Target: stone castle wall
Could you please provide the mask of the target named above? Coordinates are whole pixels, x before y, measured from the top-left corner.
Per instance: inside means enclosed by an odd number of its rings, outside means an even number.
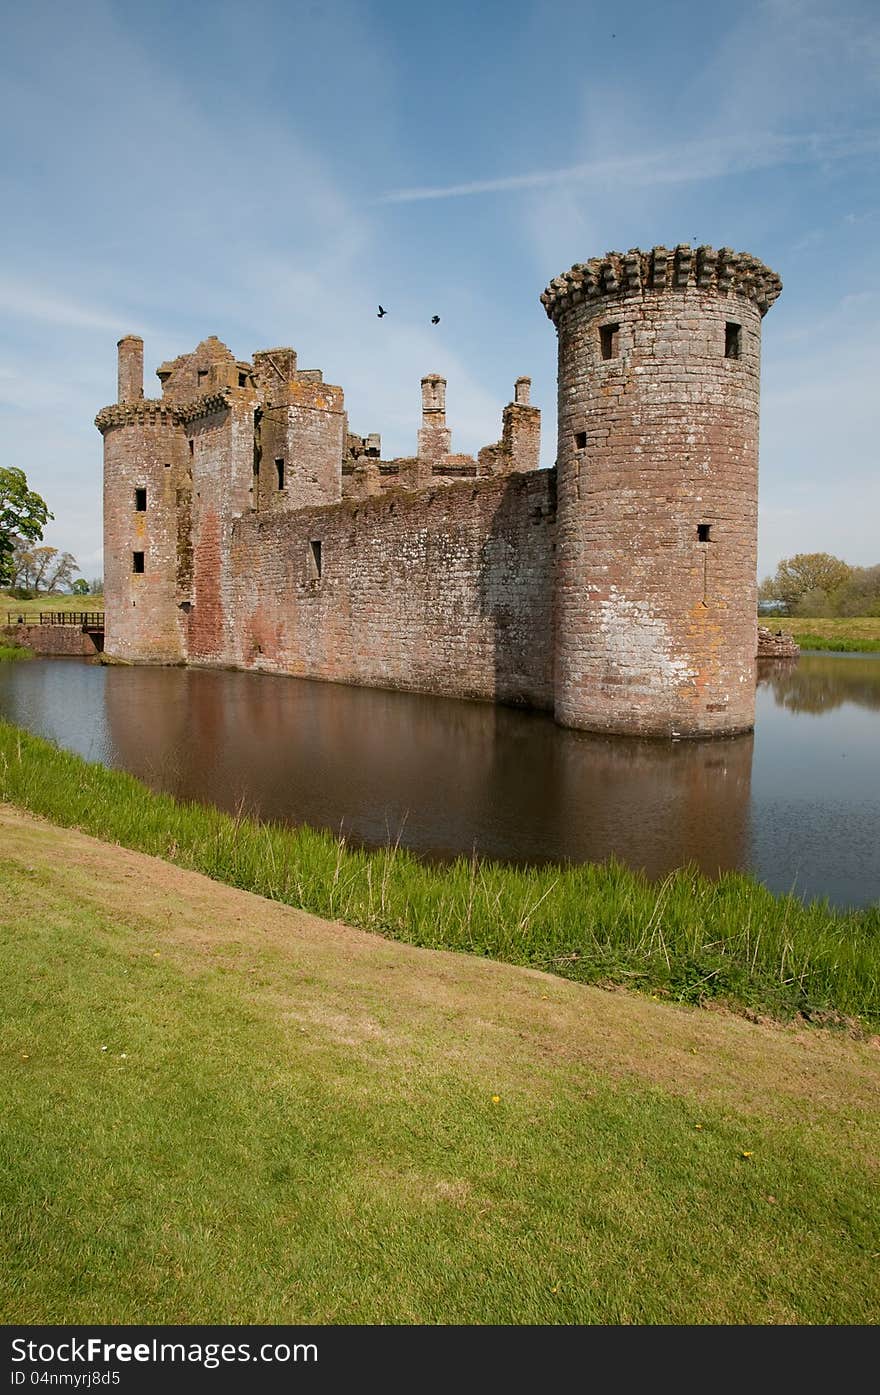
[[[163,397],[143,398],[141,341],[130,335],[119,343],[119,402],[97,414],[105,445],[106,651],[136,661],[231,665],[343,682],[494,700],[553,710],[561,723],[588,730],[665,736],[732,733],[753,725],[755,680],[758,402],[761,318],[780,292],[779,278],[751,256],[686,246],[607,254],[555,278],[541,298],[559,336],[558,468],[539,471],[540,413],[529,401],[529,378],[518,378],[497,441],[471,456],[454,453],[446,413],[446,379],[434,372],[422,378],[422,411],[415,456],[383,461],[380,436],[350,431],[341,387],[323,383],[321,371],[298,369],[295,350],[276,347],[241,362],[215,337],[157,370]]]
[[[552,670],[553,536],[555,525],[555,472],[543,472],[452,484],[414,493],[399,490],[386,496],[283,514],[241,516],[232,525],[226,560],[201,558],[196,563],[197,589],[219,599],[220,619],[196,603],[190,620],[189,649],[199,660],[336,681],[495,700],[547,709],[553,706]]]

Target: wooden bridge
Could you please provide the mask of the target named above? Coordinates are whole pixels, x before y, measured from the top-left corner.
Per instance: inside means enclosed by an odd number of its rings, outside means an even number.
[[[104,632],[104,611],[58,611],[40,612],[38,617],[23,611],[7,610],[7,626],[17,625],[64,626],[76,628],[86,633],[95,634]]]

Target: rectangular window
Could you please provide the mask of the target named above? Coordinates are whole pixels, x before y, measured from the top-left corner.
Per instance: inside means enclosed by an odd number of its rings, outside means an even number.
[[[146,511],[147,507],[147,492],[146,488],[135,488],[135,510],[139,512]]]
[[[586,449],[587,443],[587,434],[585,431],[575,432],[575,445],[577,450],[581,450]]]
[[[143,551],[135,551],[132,555],[132,569],[133,573],[140,574],[144,573],[145,568],[144,563],[145,555]]]
[[[239,387],[245,387],[247,384],[247,378],[245,373],[240,372],[238,376],[238,383]]]
[[[741,325],[734,322],[727,322],[725,329],[725,358],[738,359],[741,357]]]
[[[310,557],[313,571],[313,575],[316,579],[320,579],[322,575],[322,546],[321,541],[317,540],[310,541]]]
[[[192,457],[194,454],[194,441],[191,437],[189,440],[189,452]]]
[[[277,475],[277,488],[279,491],[284,489],[285,485],[285,463],[283,458],[276,458],[275,464]]]
[[[618,356],[619,336],[619,323],[601,325],[599,329],[601,358],[606,361]]]
[[[707,543],[707,542],[711,541],[711,525],[707,523],[701,523],[697,525],[697,537],[699,542]]]
[[[197,369],[197,379],[199,388],[206,385],[208,377],[208,369]]]

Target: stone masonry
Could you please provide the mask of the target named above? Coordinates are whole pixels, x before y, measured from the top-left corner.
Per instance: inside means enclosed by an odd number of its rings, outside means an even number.
[[[422,378],[422,417],[414,456],[383,461],[379,435],[350,432],[341,387],[324,383],[320,370],[299,370],[294,349],[264,350],[241,362],[215,337],[157,370],[163,396],[143,398],[143,341],[131,335],[119,342],[119,399],[95,418],[104,438],[106,652],[128,661],[236,666],[331,680],[516,703],[555,711],[559,722],[586,729],[672,737],[749,730],[754,716],[758,386],[761,317],[782,289],[778,278],[753,258],[723,250],[680,248],[606,255],[554,279],[541,299],[559,334],[559,429],[557,469],[539,470],[540,411],[529,403],[529,378],[518,378],[497,441],[472,456],[454,454],[446,413],[446,380],[434,372]]]

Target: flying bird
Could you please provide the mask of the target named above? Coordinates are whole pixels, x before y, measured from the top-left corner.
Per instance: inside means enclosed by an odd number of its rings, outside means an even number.
[[[379,304],[377,317],[381,318],[388,312]]]
[[[436,315],[432,316],[431,323],[437,325],[440,321],[440,316]]]

